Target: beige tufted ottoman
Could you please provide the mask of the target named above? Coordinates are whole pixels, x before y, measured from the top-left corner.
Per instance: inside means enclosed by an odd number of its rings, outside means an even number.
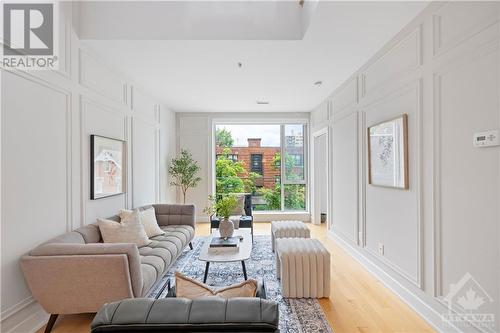
[[[288,298],[316,298],[329,297],[330,291],[330,254],[321,243],[317,239],[297,238],[282,238],[276,240],[276,262],[277,276],[281,280],[282,296]]]
[[[271,221],[272,250],[274,253],[276,247],[275,243],[277,238],[310,238],[310,231],[306,225],[306,224],[300,221],[291,220],[287,221]]]

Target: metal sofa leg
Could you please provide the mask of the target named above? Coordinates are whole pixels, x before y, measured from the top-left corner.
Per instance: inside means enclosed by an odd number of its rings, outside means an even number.
[[[58,317],[58,314],[51,314],[48,322],[45,329],[44,333],[50,333]]]
[[[190,249],[193,250],[193,246],[191,241],[189,244]]]

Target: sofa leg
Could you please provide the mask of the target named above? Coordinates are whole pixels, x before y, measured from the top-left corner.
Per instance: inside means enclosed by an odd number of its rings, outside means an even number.
[[[50,333],[58,317],[58,314],[51,314],[48,322],[45,329],[44,333]]]
[[[193,246],[191,241],[189,244],[190,249],[193,250]]]

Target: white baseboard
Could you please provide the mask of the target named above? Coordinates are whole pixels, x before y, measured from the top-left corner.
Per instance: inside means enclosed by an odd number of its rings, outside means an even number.
[[[17,311],[5,318],[2,318],[1,325],[1,333],[34,333],[46,324],[49,316],[42,308],[37,302],[33,301],[31,303],[23,307]]]
[[[361,249],[356,248],[351,244],[340,237],[333,232],[328,232],[329,237],[333,238],[339,246],[340,246],[354,258],[359,263],[389,289],[394,293],[425,320],[430,325],[438,332],[455,333],[461,332],[460,330],[454,327],[447,327],[446,332],[443,328],[442,314],[437,311],[414,293],[391,276],[366,256],[363,254]]]

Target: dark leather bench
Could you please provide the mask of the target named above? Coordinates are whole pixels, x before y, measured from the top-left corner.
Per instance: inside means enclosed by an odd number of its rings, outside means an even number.
[[[161,299],[139,298],[122,300],[122,301],[105,304],[96,315],[91,325],[91,333],[97,333],[154,332],[270,332],[279,333],[279,314],[277,302],[255,297],[225,299],[217,297],[208,297],[192,300],[181,298],[170,297]]]

